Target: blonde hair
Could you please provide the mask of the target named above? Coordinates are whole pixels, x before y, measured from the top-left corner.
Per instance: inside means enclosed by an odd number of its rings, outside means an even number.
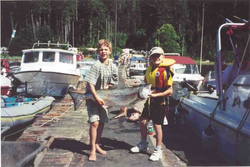
[[[99,39],[98,46],[98,51],[102,46],[106,46],[107,47],[111,50],[112,50],[112,45],[110,41],[106,39],[101,39],[100,41]]]
[[[152,58],[152,54],[149,58],[149,65],[152,66],[151,60],[152,60],[151,56]],[[164,58],[163,54],[160,55],[161,61],[162,64]]]

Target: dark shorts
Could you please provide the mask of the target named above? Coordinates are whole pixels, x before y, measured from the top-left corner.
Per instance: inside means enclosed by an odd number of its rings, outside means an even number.
[[[163,121],[165,116],[165,111],[166,105],[161,105],[158,103],[150,103],[150,107],[148,105],[148,99],[144,106],[143,112],[142,113],[141,118],[150,119],[152,120],[154,124],[163,125]],[[150,110],[148,109],[150,108]]]

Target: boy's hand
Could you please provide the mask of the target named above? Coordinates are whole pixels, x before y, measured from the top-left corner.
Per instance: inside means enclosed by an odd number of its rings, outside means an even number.
[[[152,90],[150,94],[148,96],[153,98],[156,97],[157,97],[156,91],[154,90]]]
[[[158,97],[157,94],[151,93],[150,92],[149,97],[155,98],[153,97]]]
[[[102,106],[102,105],[106,105],[105,104],[104,100],[98,97],[96,100],[97,103]]]
[[[105,86],[104,89],[108,89],[114,87],[114,85],[113,84],[109,84]]]

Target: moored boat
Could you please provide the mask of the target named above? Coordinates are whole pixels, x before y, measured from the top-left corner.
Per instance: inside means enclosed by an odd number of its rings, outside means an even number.
[[[191,94],[185,98],[182,98],[182,103],[181,105],[184,112],[184,123],[192,128],[197,135],[202,139],[203,148],[214,148],[229,164],[246,165],[250,165],[250,116],[249,118],[250,110],[250,71],[249,52],[244,52],[242,57],[249,59],[243,59],[248,63],[247,67],[244,71],[238,70],[236,77],[232,81],[227,89],[223,85],[223,79],[222,70],[221,37],[222,31],[226,29],[232,45],[236,55],[236,62],[238,59],[237,52],[234,44],[231,39],[231,35],[244,29],[249,33],[250,26],[249,23],[225,23],[219,27],[217,38],[217,56],[215,59],[216,91],[212,98],[210,93],[199,93]],[[249,50],[249,35],[247,40],[245,50]],[[242,68],[243,61],[239,61],[239,69]],[[238,37],[236,33],[235,38]]]
[[[10,96],[11,94],[11,90],[12,86],[10,78],[4,77],[6,76],[1,75],[1,95],[5,95]]]
[[[15,86],[19,86],[21,84],[25,84],[26,90],[26,96],[38,97],[43,96],[64,97],[69,87],[74,87],[77,83],[80,77],[80,70],[77,65],[76,52],[68,50],[51,48],[35,48],[36,46],[45,45],[51,46],[55,45],[59,46],[65,44],[41,43],[35,43],[32,49],[23,50],[23,53],[20,67],[20,71],[14,73],[14,78],[20,81],[14,83],[20,83]],[[70,44],[66,45],[70,48]]]
[[[25,124],[28,123],[32,122],[35,118],[37,116],[42,115],[46,113],[51,109],[52,103],[55,99],[52,97],[48,96],[46,97],[42,97],[36,100],[32,99],[33,100],[29,99],[28,101],[20,103],[18,100],[14,100],[20,105],[13,105],[12,101],[11,104],[14,106],[6,107],[1,107],[1,133],[3,137],[6,132],[7,132]]]
[[[202,83],[202,81],[204,78],[200,73],[198,69],[198,67],[196,63],[192,58],[183,56],[176,55],[175,56],[173,52],[172,54],[165,53],[165,58],[172,59],[173,59],[176,61],[174,65],[171,66],[174,72],[173,81],[175,82],[179,82],[179,83],[185,80],[186,81],[190,83],[191,85],[195,86],[198,90]]]

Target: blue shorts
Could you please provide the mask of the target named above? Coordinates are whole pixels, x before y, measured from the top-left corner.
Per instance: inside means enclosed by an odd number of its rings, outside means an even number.
[[[105,109],[92,100],[86,100],[87,109],[89,118],[89,123],[93,123],[94,122],[99,121],[103,123],[108,123],[109,121],[108,110]]]

